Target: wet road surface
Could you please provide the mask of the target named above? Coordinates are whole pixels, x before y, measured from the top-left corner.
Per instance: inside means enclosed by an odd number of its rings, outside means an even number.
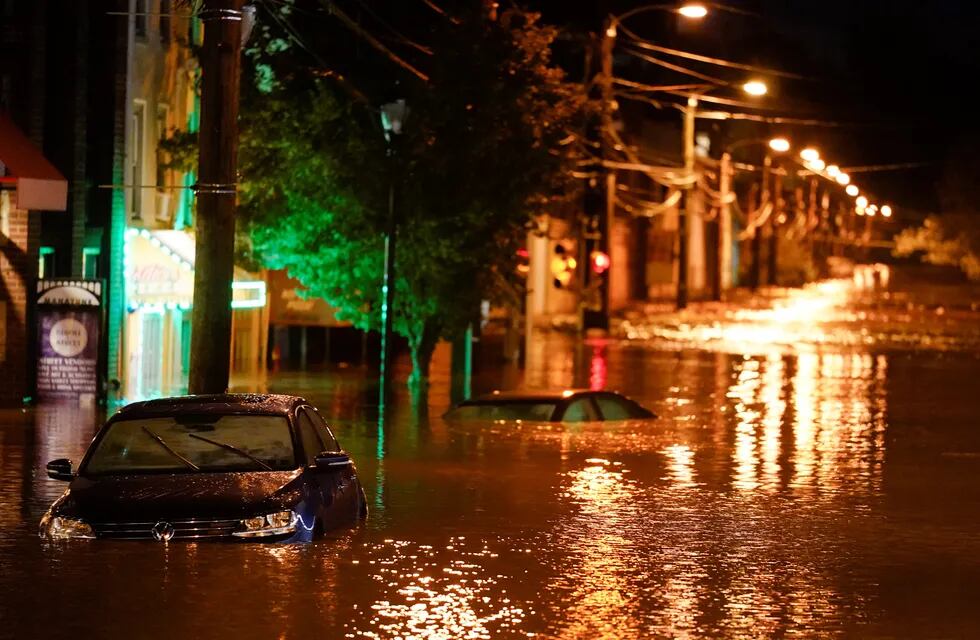
[[[977,637],[980,631],[980,432],[978,425],[980,362],[977,352],[928,352],[756,344],[707,351],[688,347],[596,341],[581,346],[555,335],[539,343],[526,379],[531,386],[602,386],[623,391],[661,415],[657,421],[577,425],[450,425],[437,417],[446,406],[444,373],[437,367],[430,420],[415,421],[401,403],[392,425],[379,431],[370,406],[375,394],[365,372],[356,368],[272,376],[268,389],[305,395],[335,420],[337,435],[356,460],[372,511],[366,524],[308,546],[100,542],[50,543],[36,538],[37,521],[65,485],[46,479],[42,465],[57,456],[78,459],[93,431],[96,415],[53,407],[0,415],[0,637],[476,638],[827,637]],[[482,389],[518,384],[521,373],[499,368],[476,380]]]

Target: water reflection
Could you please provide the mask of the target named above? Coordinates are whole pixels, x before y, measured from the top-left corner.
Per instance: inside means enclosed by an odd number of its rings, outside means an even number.
[[[437,417],[449,401],[444,389],[435,390],[430,420],[415,421],[399,402],[389,423],[380,429],[367,402],[376,396],[367,370],[282,375],[267,381],[268,389],[300,393],[322,408],[357,462],[372,511],[365,525],[309,546],[103,544],[46,546],[35,538],[36,520],[64,485],[46,480],[42,465],[52,457],[79,458],[99,416],[48,407],[3,414],[0,436],[0,617],[12,635],[35,638],[56,621],[66,634],[81,635],[114,620],[102,635],[130,635],[133,628],[199,637],[586,638],[837,636],[974,636],[977,629],[971,592],[949,587],[980,580],[980,513],[962,507],[980,501],[975,475],[974,393],[967,383],[980,375],[977,358],[920,359],[900,354],[799,345],[793,349],[747,348],[737,353],[647,349],[610,342],[579,343],[563,337],[542,343],[539,362],[525,376],[537,386],[599,385],[624,391],[661,415],[657,421],[564,425],[500,424],[465,426],[447,424]],[[514,375],[502,370],[484,376],[487,387],[500,386],[493,376]]]

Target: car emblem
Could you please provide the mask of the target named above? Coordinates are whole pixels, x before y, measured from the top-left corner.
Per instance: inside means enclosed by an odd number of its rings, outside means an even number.
[[[169,541],[174,536],[175,532],[174,526],[170,522],[160,521],[153,526],[151,530],[153,536],[155,540],[165,542]]]

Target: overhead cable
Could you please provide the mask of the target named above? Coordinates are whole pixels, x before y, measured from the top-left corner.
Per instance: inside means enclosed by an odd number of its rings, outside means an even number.
[[[429,76],[419,70],[392,51],[348,16],[331,0],[322,0],[325,4],[331,13],[374,48],[383,54],[396,64],[416,76],[424,82],[429,82]]]
[[[788,72],[720,59],[655,45],[639,37],[631,31],[617,24],[617,29],[621,30],[633,40],[632,45],[648,50],[684,58],[712,65],[743,70],[751,72],[800,80],[808,80],[805,76]]]

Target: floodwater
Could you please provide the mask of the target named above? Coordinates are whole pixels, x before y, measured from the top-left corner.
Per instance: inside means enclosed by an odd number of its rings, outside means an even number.
[[[274,375],[268,389],[303,394],[320,407],[356,460],[372,511],[365,524],[308,546],[81,541],[72,544],[43,542],[36,535],[38,519],[65,486],[45,478],[43,463],[61,455],[78,459],[94,429],[95,415],[49,407],[0,416],[0,637],[211,638],[473,638],[834,637],[955,638],[980,636],[980,385],[980,352],[754,342],[707,350],[677,342],[577,341],[555,335],[537,342],[525,382],[537,387],[591,386],[620,389],[660,414],[658,421],[579,425],[449,425],[437,417],[447,405],[445,375],[437,366],[430,419],[416,421],[400,402],[390,427],[378,429],[367,372],[356,368]],[[475,382],[480,390],[523,383],[521,372],[503,367],[486,370]]]

